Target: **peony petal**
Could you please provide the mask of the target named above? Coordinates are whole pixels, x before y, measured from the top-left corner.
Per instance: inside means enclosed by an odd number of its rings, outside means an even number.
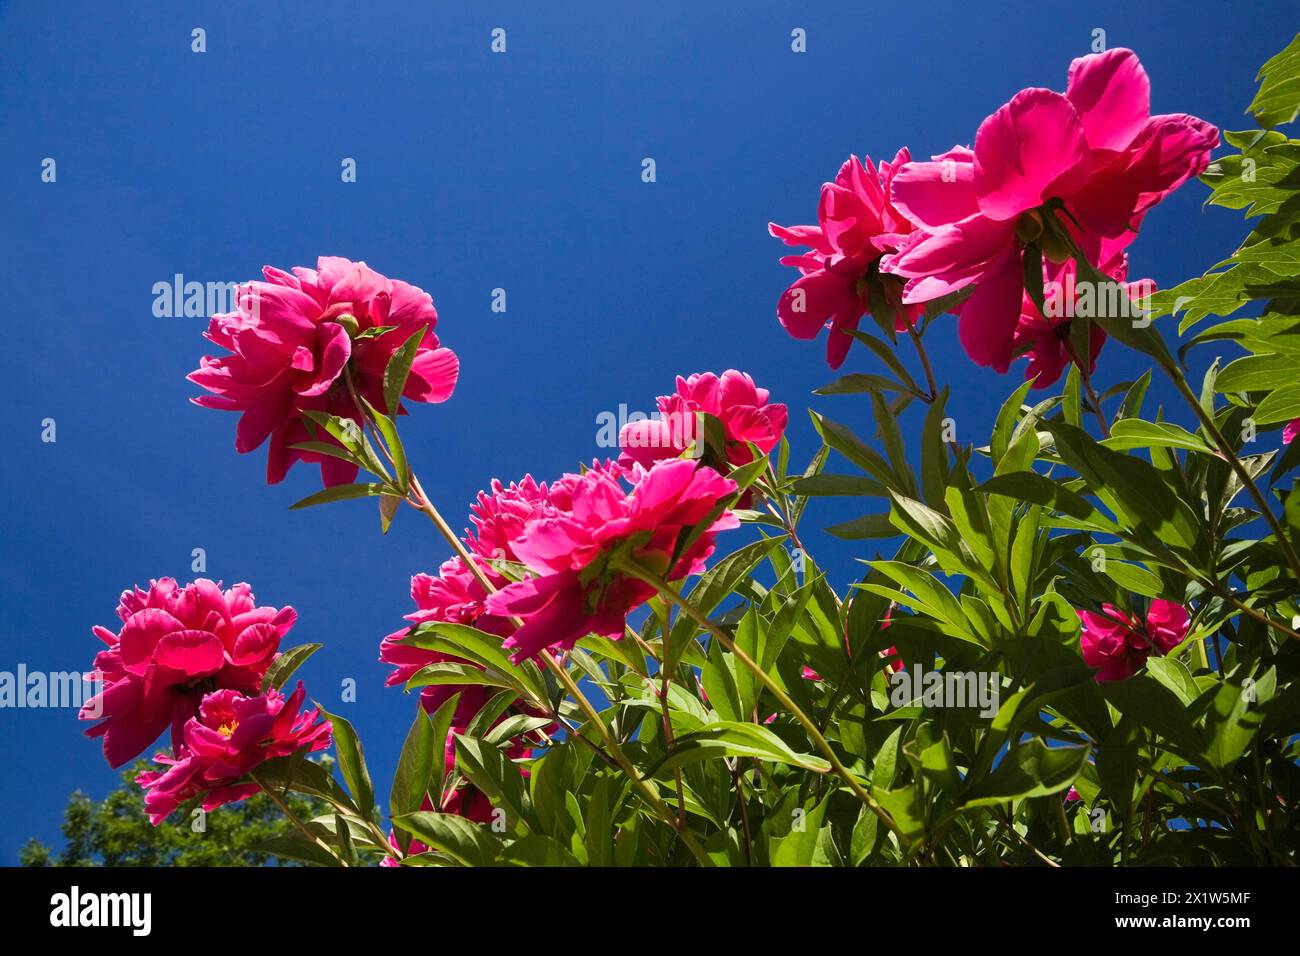
[[[1022,91],[982,123],[977,133],[975,149],[974,182],[981,211],[990,218],[1005,221],[1015,219],[1019,214],[1042,204],[1047,198],[1069,194],[1081,186],[1090,169],[1090,155],[1083,127],[1072,104],[1061,94],[1046,89],[1032,88]]]
[[[1008,248],[981,277],[974,293],[962,306],[959,321],[959,338],[967,354],[980,365],[991,366],[1001,372],[1007,371],[1012,355],[1012,340],[1019,320],[1024,288],[1020,250],[1013,246]]]
[[[933,229],[968,218],[980,211],[975,190],[973,162],[959,163],[951,159],[933,162],[914,162],[905,164],[894,176],[891,183],[891,201],[908,219],[924,228]]]
[[[1066,95],[1077,111],[1091,149],[1119,151],[1129,146],[1142,130],[1150,117],[1150,81],[1136,54],[1126,48],[1114,48],[1103,53],[1077,58],[1070,64]]]
[[[418,352],[413,364],[402,395],[414,401],[436,403],[444,401],[451,396],[457,383],[459,371],[459,359],[450,348],[436,348]]]

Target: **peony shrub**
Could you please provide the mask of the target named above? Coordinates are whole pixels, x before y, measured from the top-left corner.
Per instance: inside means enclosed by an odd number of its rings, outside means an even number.
[[[294,507],[373,497],[385,531],[404,506],[429,521],[446,550],[436,571],[414,574],[406,623],[377,642],[392,687],[415,694],[397,772],[381,806],[352,724],[282,689],[319,644],[284,647],[294,610],[256,605],[249,586],[160,579],[122,593],[119,632],[96,626],[105,691],[83,713],[114,767],[165,739],[156,770],[138,779],[155,825],[185,811],[293,789],[324,799],[334,812],[296,825],[277,853],[330,866],[665,865],[1295,865],[1300,791],[1300,500],[1296,491],[1300,309],[1298,141],[1273,128],[1296,119],[1300,36],[1262,69],[1253,130],[1222,134],[1195,116],[1150,114],[1150,81],[1136,54],[1123,48],[1073,61],[1063,90],[1026,88],[972,129],[972,139],[928,160],[851,158],[821,190],[815,225],[770,228],[800,276],[775,298],[778,322],[797,340],[827,335],[827,363],[838,369],[858,342],[879,370],[843,375],[818,392],[874,418],[874,436],[814,411],[821,446],[795,466],[786,403],[738,369],[681,375],[657,402],[659,416],[624,428],[618,457],[550,480],[490,481],[458,535],[420,483],[397,426],[412,405],[451,398],[459,362],[432,332],[438,316],[426,292],[341,257],[285,272],[268,266],[206,334],[223,351],[192,374],[201,406],[238,412],[236,451],[269,445],[267,482],[278,483],[296,460],[320,465],[324,487]],[[1211,188],[1209,203],[1243,210],[1256,221],[1245,242],[1204,275],[1162,292],[1143,279],[1141,231],[1159,227],[1158,203],[1196,177]],[[1023,358],[1025,373],[978,444],[960,444],[950,427],[945,381],[969,369],[934,367],[925,345],[931,336],[956,336],[972,363],[1006,373]],[[815,561],[807,507],[824,495],[860,501],[864,515],[826,531],[862,543],[863,576],[838,589]],[[1151,367],[1134,381],[1111,381],[1107,359],[1119,349],[1140,353]],[[1154,378],[1164,379],[1183,407],[1142,411]],[[914,402],[927,409],[911,454],[898,418]],[[333,744],[339,780],[309,758]],[[1209,345],[1217,354],[1196,381],[1188,363]]]

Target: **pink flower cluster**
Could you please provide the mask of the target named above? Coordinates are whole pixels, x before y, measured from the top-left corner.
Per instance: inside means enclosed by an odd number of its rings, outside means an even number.
[[[1136,673],[1152,653],[1163,656],[1179,645],[1186,636],[1190,625],[1190,617],[1186,608],[1169,600],[1152,600],[1143,623],[1111,604],[1104,604],[1101,612],[1078,611],[1082,625],[1081,648],[1085,664],[1098,669],[1097,682],[1122,680]]]
[[[224,592],[218,584],[203,578],[181,587],[172,578],[151,581],[148,590],[135,589],[123,592],[116,612],[123,623],[119,633],[97,625],[91,631],[109,647],[96,656],[94,669],[103,675],[104,690],[84,705],[81,718],[100,721],[87,731],[87,736],[102,737],[105,756],[112,767],[119,767],[145,750],[170,726],[173,746],[181,744],[185,723],[196,713],[205,694],[221,689],[255,693],[297,615],[293,608],[258,607],[248,584],[238,584]]]
[[[384,411],[383,374],[395,352],[415,334],[423,333],[402,397],[417,402],[443,402],[453,393],[460,367],[455,353],[441,346],[433,330],[438,318],[430,296],[413,285],[384,277],[363,263],[339,257],[319,257],[316,270],[297,266],[290,273],[266,265],[263,281],[250,281],[239,290],[236,312],[212,317],[206,338],[232,354],[205,358],[188,379],[210,392],[192,400],[203,407],[242,412],[236,430],[236,452],[253,452],[270,438],[266,480],[279,483],[296,460],[318,464],[326,487],[354,481],[358,467],[338,458],[293,446],[317,439],[338,444],[326,434],[311,435],[304,420],[304,412],[318,411],[357,421],[363,420],[352,392]]]
[[[411,580],[411,596],[418,609],[405,616],[410,625],[383,638],[379,660],[394,666],[387,685],[403,685],[426,666],[439,663],[473,664],[452,655],[405,643],[412,626],[435,621],[464,624],[501,637],[516,664],[549,649],[568,649],[589,632],[621,639],[627,615],[654,593],[654,588],[610,563],[620,553],[672,581],[702,570],[718,531],[737,526],[737,519],[719,508],[737,485],[699,460],[679,457],[695,437],[670,424],[709,414],[721,421],[725,438],[721,470],[751,460],[750,442],[766,455],[781,438],[788,412],[743,373],[731,369],[719,377],[709,372],[678,379],[676,395],[660,397],[661,420],[636,423],[624,430],[622,462],[597,462],[581,474],[567,474],[549,485],[528,477],[507,486],[497,481],[471,507],[471,525],[462,540],[492,590],[488,590],[460,557],[445,561],[436,577],[420,573]],[[447,767],[454,766],[454,735],[463,731],[496,694],[479,685],[440,684],[423,689],[422,704],[431,713],[459,693],[446,745]],[[447,795],[440,809],[478,820],[488,820],[492,809],[485,796],[468,784]],[[526,579],[512,582],[491,565],[499,560],[530,569]],[[672,559],[680,534],[707,521],[694,543]],[[524,738],[514,738],[506,748],[511,759],[525,759],[531,752]],[[522,701],[516,701],[496,721],[517,713],[541,715]]]
[[[155,826],[188,801],[202,798],[202,807],[207,810],[244,799],[259,791],[259,784],[248,781],[248,774],[269,759],[291,755],[301,750],[314,752],[327,748],[331,742],[331,725],[320,719],[319,710],[301,711],[305,690],[301,681],[289,699],[273,689],[262,695],[248,696],[229,689],[213,692],[203,698],[197,715],[185,722],[182,741],[171,758],[160,754],[154,759],[168,769],[138,774],[136,782],[145,789],[145,808]]]
[[[655,588],[619,566],[614,559],[620,556],[672,581],[703,570],[705,560],[712,553],[717,532],[738,526],[738,519],[718,506],[736,491],[736,484],[708,467],[686,459],[668,459],[646,468],[635,464],[629,471],[614,463],[596,463],[583,474],[568,474],[551,484],[545,505],[526,522],[512,546],[516,554],[537,576],[510,584],[487,599],[488,612],[520,618],[524,623],[504,643],[515,662],[535,657],[548,648],[570,648],[582,637],[590,633],[621,639],[627,615],[655,593]],[[688,547],[675,554],[680,534],[703,524],[705,528]]]
[[[648,467],[657,461],[678,457],[694,444],[701,446],[698,456],[720,473],[752,461],[751,443],[765,456],[774,449],[783,435],[788,421],[787,405],[769,402],[769,390],[757,386],[748,374],[732,369],[719,376],[710,372],[693,374],[686,378],[677,376],[675,394],[657,397],[660,418],[629,422],[619,435],[620,465],[629,468],[635,464]],[[717,456],[704,451],[705,435],[704,414],[717,419],[723,427],[725,446]]]
[[[170,770],[143,774],[136,779],[147,789],[146,806],[155,824],[184,802],[206,792],[206,809],[246,797],[258,788],[242,779],[249,770],[268,759],[308,747],[315,750],[329,745],[330,725],[316,722],[316,712],[298,716],[304,693],[301,687],[288,701],[274,690],[262,695],[259,689],[284,637],[297,618],[293,609],[257,606],[248,584],[238,584],[224,592],[218,584],[203,578],[182,587],[171,577],[152,581],[147,590],[136,588],[123,592],[116,612],[123,623],[118,633],[98,625],[91,630],[109,647],[95,656],[95,670],[103,676],[104,690],[84,704],[81,719],[98,721],[86,731],[89,737],[102,737],[105,757],[114,768],[142,754],[170,726],[173,755],[155,757]]]
[[[916,226],[894,206],[890,194],[894,176],[911,161],[906,147],[898,152],[892,163],[882,162],[878,170],[868,156],[861,162],[853,155],[843,164],[834,182],[822,185],[817,225],[785,227],[769,222],[769,233],[791,246],[810,246],[808,253],[783,257],[781,263],[798,269],[803,276],[787,289],[778,302],[778,317],[785,329],[795,338],[812,339],[826,326],[830,328],[826,355],[831,368],[838,368],[844,361],[861,318],[868,313],[903,330],[924,311],[921,305],[904,305],[901,296],[903,282],[880,272],[881,258],[896,251]],[[886,308],[886,315],[875,315],[875,308]]]
[[[1219,139],[1216,127],[1186,114],[1151,115],[1149,78],[1132,50],[1117,49],[1076,59],[1070,66],[1065,93],[1039,88],[1024,89],[980,124],[973,149],[959,145],[929,161],[909,161],[904,151],[876,180],[857,175],[855,160],[848,163],[835,183],[823,187],[821,226],[772,231],[783,239],[813,245],[812,255],[782,260],[805,273],[782,297],[777,316],[796,337],[813,337],[827,320],[832,328],[828,357],[833,368],[841,363],[850,341],[839,330],[855,327],[872,283],[904,282],[900,301],[909,309],[973,286],[975,290],[959,309],[958,332],[963,348],[975,362],[1003,371],[1026,349],[1033,354],[1029,371],[1042,385],[1064,361],[1053,338],[1066,342],[1061,323],[1044,324],[1025,314],[1024,252],[1028,245],[1040,247],[1046,261],[1060,266],[1078,250],[1103,273],[1117,278],[1118,257],[1134,237],[1146,212],[1188,179],[1203,172]],[[789,305],[797,291],[816,305],[799,317]],[[848,218],[836,218],[835,209],[852,207]],[[852,236],[849,247],[833,237]],[[851,205],[845,192],[859,198]]]

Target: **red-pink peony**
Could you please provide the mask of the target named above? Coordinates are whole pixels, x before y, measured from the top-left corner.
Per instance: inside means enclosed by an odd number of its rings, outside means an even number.
[[[489,613],[520,617],[524,625],[504,642],[515,662],[534,657],[547,648],[569,648],[589,632],[620,639],[627,614],[655,593],[655,588],[609,564],[616,551],[671,581],[699,572],[713,550],[716,533],[739,525],[730,511],[715,515],[716,507],[736,491],[735,483],[688,459],[674,459],[627,471],[612,463],[598,464],[584,474],[567,474],[551,485],[545,508],[528,520],[512,546],[516,555],[539,576],[513,583],[487,599]],[[679,534],[708,520],[710,525],[674,560]]]
[[[888,315],[874,315],[877,320],[892,323],[902,331],[924,311],[920,305],[904,306],[901,299],[901,284],[893,277],[879,273],[881,256],[894,252],[915,227],[890,201],[890,183],[900,167],[911,160],[906,148],[899,151],[892,163],[882,161],[878,170],[867,156],[862,163],[853,155],[843,164],[834,182],[823,184],[818,213],[818,225],[784,227],[769,222],[769,233],[791,246],[808,246],[811,251],[781,258],[782,264],[797,268],[802,275],[784,292],[778,303],[778,318],[785,329],[796,338],[813,339],[828,325],[827,359],[832,369],[841,366],[853,341],[849,331],[856,330],[863,315],[873,313],[873,306],[888,310]]]
[[[161,754],[154,759],[168,769],[138,774],[136,780],[145,790],[145,808],[155,826],[181,805],[200,797],[205,811],[243,799],[257,792],[260,786],[247,780],[247,775],[269,759],[288,756],[304,749],[311,753],[327,748],[331,742],[331,727],[316,708],[301,713],[305,692],[302,682],[288,699],[274,689],[262,695],[246,696],[228,688],[204,696],[197,715],[185,723],[182,742],[172,758]]]
[[[1073,61],[1065,94],[1038,88],[1024,89],[981,124],[973,151],[959,146],[930,162],[910,162],[894,174],[890,195],[895,206],[920,227],[881,267],[908,280],[904,302],[923,302],[975,284],[975,291],[960,311],[959,334],[963,347],[977,363],[1006,369],[1024,292],[1022,253],[1026,244],[1041,240],[1046,254],[1058,262],[1068,255],[1055,233],[1067,230],[1094,265],[1105,262],[1133,238],[1146,211],[1188,179],[1203,171],[1218,140],[1218,130],[1202,120],[1182,114],[1150,116],[1150,83],[1135,53],[1119,48]]]
[[[1101,612],[1077,611],[1082,623],[1081,648],[1085,664],[1098,670],[1097,681],[1102,682],[1126,679],[1141,668],[1150,654],[1166,655],[1186,637],[1191,619],[1186,608],[1172,601],[1158,599],[1151,602],[1143,623],[1110,604],[1104,604]]]
[[[438,318],[430,296],[417,287],[381,275],[362,263],[339,257],[319,257],[316,270],[297,266],[289,273],[266,265],[263,281],[252,281],[240,288],[236,312],[212,317],[206,338],[232,354],[205,358],[188,379],[210,392],[192,400],[201,406],[241,412],[236,431],[236,451],[251,452],[270,439],[267,482],[279,483],[296,460],[318,463],[326,486],[353,481],[358,468],[338,458],[291,447],[313,438],[302,418],[305,411],[320,411],[359,421],[361,414],[348,391],[345,375],[349,376],[356,392],[377,408],[384,409],[383,374],[394,352],[417,332],[424,331],[402,397],[411,401],[442,402],[452,394],[460,368],[454,352],[441,346],[433,330]],[[327,434],[314,436],[332,442]]]
[[[118,767],[140,754],[171,726],[173,746],[179,745],[184,723],[195,714],[205,693],[221,688],[256,692],[282,641],[296,619],[294,608],[257,607],[248,584],[237,584],[224,592],[218,584],[203,578],[181,587],[171,577],[152,581],[147,591],[137,588],[123,592],[117,612],[124,625],[118,634],[98,625],[91,630],[109,647],[96,656],[95,669],[103,674],[104,690],[86,703],[81,712],[82,720],[103,719],[85,732],[91,737],[103,736],[103,750],[110,765]]]
[[[620,464],[630,468],[635,462],[647,467],[659,460],[678,457],[694,444],[702,450],[706,437],[701,413],[709,415],[721,422],[725,447],[721,451],[723,460],[717,461],[715,456],[705,456],[706,462],[722,473],[730,466],[744,465],[752,461],[751,443],[765,456],[779,443],[788,422],[787,405],[769,402],[769,390],[756,386],[749,374],[728,369],[720,377],[710,372],[693,374],[687,378],[677,377],[675,394],[657,397],[659,418],[629,422],[619,434]]]

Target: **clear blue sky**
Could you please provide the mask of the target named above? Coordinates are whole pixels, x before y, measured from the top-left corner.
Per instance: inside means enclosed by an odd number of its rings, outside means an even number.
[[[188,579],[192,548],[205,548],[211,577],[251,583],[261,603],[295,605],[301,618],[290,638],[328,645],[303,671],[312,694],[356,723],[385,790],[414,700],[385,688],[376,645],[409,609],[408,576],[442,561],[446,549],[411,512],[381,539],[372,507],[355,502],[290,514],[286,506],[316,487],[314,470],[299,468],[282,487],[264,486],[264,454],[233,454],[234,416],[195,408],[185,376],[205,350],[202,319],[154,318],[152,285],[180,273],[196,281],[249,279],[265,264],[311,264],[319,253],[350,256],[431,291],[440,313],[439,336],[462,357],[461,385],[447,405],[421,408],[404,424],[408,448],[430,492],[458,525],[471,498],[494,477],[553,476],[595,455],[596,415],[624,404],[646,410],[679,372],[744,368],[791,408],[795,461],[804,462],[817,446],[805,411],[811,390],[829,380],[823,345],[790,340],[775,321],[775,301],[792,277],[765,225],[813,222],[819,186],[851,152],[888,156],[905,143],[920,157],[971,141],[978,122],[1023,86],[1063,87],[1069,59],[1087,52],[1094,27],[1139,53],[1153,78],[1155,112],[1192,112],[1228,128],[1242,128],[1256,68],[1294,32],[1294,4],[1154,3],[1150,4],[796,3],[236,3],[48,4],[0,3],[0,279],[7,293],[0,605],[0,669],[90,669],[93,623],[112,625],[119,591],[163,574]],[[116,779],[69,710],[0,710],[0,862],[11,862],[28,835],[57,842],[59,812],[73,788],[101,796]],[[1147,218],[1130,273],[1172,285],[1225,256],[1242,234],[1237,213],[1199,208],[1206,190],[1194,183]],[[927,336],[942,378],[951,379],[960,440],[984,440],[996,407],[1020,379],[974,368],[960,356],[950,318]],[[841,586],[867,549],[829,541],[812,530],[863,513],[861,503],[810,508],[805,537]],[[823,412],[871,431],[865,398],[812,399]],[[1111,344],[1102,355],[1101,385],[1136,375],[1143,365]],[[341,680],[358,681],[358,703],[338,704]],[[489,51],[492,28],[507,29],[507,54]],[[792,28],[806,28],[808,53],[790,52]],[[508,313],[490,311],[492,288],[507,289]],[[207,53],[191,53],[192,28],[207,30]],[[343,158],[357,160],[358,182],[340,182]],[[57,183],[40,182],[43,158],[57,160]],[[658,182],[641,182],[642,158],[656,159]],[[41,421],[57,420],[57,443],[41,442]],[[858,350],[844,371],[875,371]]]

